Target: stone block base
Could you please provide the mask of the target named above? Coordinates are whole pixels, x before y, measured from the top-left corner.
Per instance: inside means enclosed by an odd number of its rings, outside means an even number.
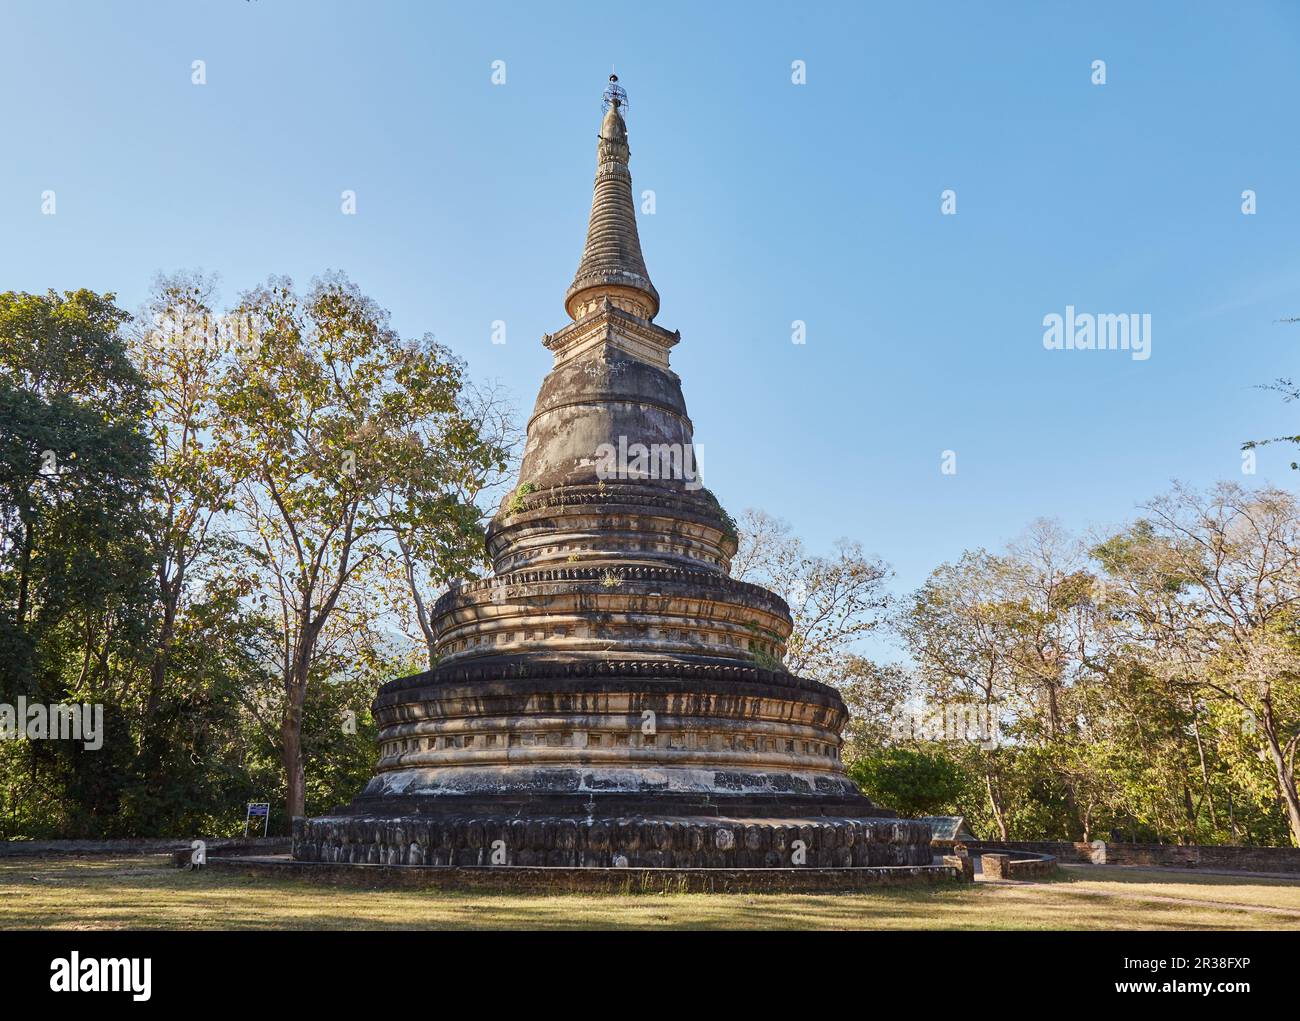
[[[567,868],[833,868],[932,865],[929,824],[889,818],[748,819],[709,817],[532,818],[452,815],[387,818],[340,816],[294,820],[292,857],[297,861],[402,866],[509,866]]]
[[[1011,859],[1009,855],[992,853],[983,853],[981,857],[982,873],[985,880],[996,881],[1007,880],[1011,878]]]
[[[342,886],[554,894],[577,893],[640,894],[687,893],[850,893],[888,886],[953,884],[961,881],[960,869],[949,865],[897,866],[845,868],[751,868],[729,869],[651,868],[595,868],[408,866],[367,865],[294,861],[286,857],[232,858],[208,858],[208,869],[266,879],[302,879],[318,883]]]

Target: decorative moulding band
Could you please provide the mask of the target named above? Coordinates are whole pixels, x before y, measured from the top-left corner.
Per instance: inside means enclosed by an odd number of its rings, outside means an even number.
[[[433,611],[435,615],[444,614],[460,602],[491,591],[496,587],[569,582],[601,584],[611,574],[624,581],[643,581],[687,586],[696,592],[720,591],[744,597],[787,618],[790,611],[785,601],[771,591],[760,586],[719,575],[716,571],[698,570],[668,566],[605,566],[561,567],[524,570],[456,585],[437,600]]]
[[[685,693],[702,682],[756,686],[757,694],[799,691],[801,698],[842,709],[844,704],[835,689],[816,681],[785,672],[725,662],[715,663],[644,659],[576,659],[565,661],[541,660],[535,656],[483,659],[450,665],[392,680],[381,687],[376,702],[380,705],[413,700],[411,696],[402,694],[416,689],[490,682],[528,682],[540,688],[546,682],[567,682],[563,688],[571,691],[595,684],[594,690],[609,690],[612,681],[631,683],[644,679],[678,683]],[[438,697],[438,693],[430,692],[430,697]]]

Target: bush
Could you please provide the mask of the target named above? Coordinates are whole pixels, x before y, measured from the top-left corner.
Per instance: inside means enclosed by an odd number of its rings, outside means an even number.
[[[883,807],[892,809],[905,817],[953,813],[957,800],[966,784],[967,778],[959,764],[940,751],[933,752],[903,747],[891,747],[872,752],[856,760],[848,769],[849,775],[862,789],[865,794]]]

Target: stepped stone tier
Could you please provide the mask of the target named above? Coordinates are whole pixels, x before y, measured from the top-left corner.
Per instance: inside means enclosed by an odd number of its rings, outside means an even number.
[[[728,576],[737,541],[734,523],[701,482],[680,378],[669,368],[669,352],[681,337],[653,322],[661,302],[644,263],[634,213],[623,90],[612,84],[597,144],[597,169],[586,247],[563,304],[572,321],[543,341],[555,357],[528,424],[519,484],[503,501],[487,532],[493,576],[453,586],[434,606],[437,668],[383,685],[375,704],[381,752],[376,775],[356,801],[326,817],[295,821],[294,856],[302,860],[389,864],[725,867],[929,865],[929,825],[900,819],[865,798],[846,775],[839,758],[847,708],[834,688],[792,675],[781,664],[792,623],[786,603],[769,590]]]

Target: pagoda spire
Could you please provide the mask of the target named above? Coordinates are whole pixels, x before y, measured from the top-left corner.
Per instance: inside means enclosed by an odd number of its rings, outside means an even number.
[[[641,250],[632,195],[627,130],[623,112],[627,105],[626,93],[618,84],[617,74],[611,74],[604,96],[606,110],[599,135],[597,168],[587,237],[580,264],[565,297],[565,310],[576,321],[603,305],[605,300],[644,319],[653,319],[659,309],[659,296],[649,277]]]
[[[729,576],[739,539],[735,524],[703,483],[691,419],[668,353],[680,337],[651,320],[660,304],[640,254],[627,161],[625,96],[611,75],[587,247],[565,305],[573,320],[543,340],[554,357],[528,422],[518,485],[504,497],[484,535],[493,575],[455,583],[429,609],[436,665],[427,672],[389,681],[374,699],[379,751],[375,775],[357,800],[326,817],[293,820],[293,858],[349,866],[482,866],[485,876],[524,867],[672,870],[770,870],[777,889],[802,865],[848,878],[880,866],[921,866],[896,871],[923,879],[933,860],[929,822],[901,820],[860,793],[841,763],[841,735],[850,713],[837,688],[792,674],[780,665],[794,628],[788,605],[776,592]]]

